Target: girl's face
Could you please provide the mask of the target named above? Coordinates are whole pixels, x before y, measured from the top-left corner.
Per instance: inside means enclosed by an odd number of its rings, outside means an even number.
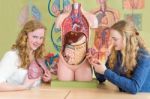
[[[44,38],[44,34],[45,30],[41,28],[42,29],[36,29],[35,31],[28,33],[28,46],[31,51],[34,51],[40,47],[43,43]]]
[[[111,32],[111,36],[113,41],[113,44],[115,48],[115,50],[119,50],[123,49],[123,38],[119,32],[113,29],[109,32]]]

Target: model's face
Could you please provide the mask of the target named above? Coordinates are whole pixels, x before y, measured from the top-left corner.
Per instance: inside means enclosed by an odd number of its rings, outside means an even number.
[[[113,41],[113,44],[115,48],[115,50],[119,50],[123,49],[123,38],[119,32],[115,30],[112,29],[110,32],[111,32],[111,36]]]
[[[44,38],[44,34],[45,30],[41,28],[42,29],[36,29],[35,31],[28,33],[28,46],[31,51],[33,51],[40,47],[43,43]]]

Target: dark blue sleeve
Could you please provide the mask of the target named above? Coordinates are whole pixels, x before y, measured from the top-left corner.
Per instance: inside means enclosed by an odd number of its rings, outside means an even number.
[[[117,86],[125,91],[130,93],[135,94],[139,91],[140,91],[141,88],[146,79],[148,74],[150,70],[150,58],[148,57],[145,57],[141,58],[140,62],[138,62],[138,64],[133,73],[132,77],[130,78],[124,77],[117,74],[109,69],[107,69],[104,73],[104,75],[106,78],[107,79]]]
[[[97,71],[94,71],[96,78],[99,82],[99,83],[103,83],[106,79],[105,79],[104,75],[101,74],[96,72]]]

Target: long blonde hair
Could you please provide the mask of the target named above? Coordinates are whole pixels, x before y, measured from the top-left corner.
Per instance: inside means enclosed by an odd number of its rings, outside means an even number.
[[[114,24],[111,28],[112,29],[118,31],[123,38],[124,47],[121,51],[122,55],[122,66],[125,66],[127,70],[126,72],[127,76],[130,76],[132,72],[136,66],[137,62],[136,57],[137,59],[137,53],[140,47],[141,48],[148,49],[145,46],[143,39],[139,36],[139,34],[136,29],[134,24],[132,23],[134,22],[131,22],[122,20]],[[116,57],[116,52],[114,48],[112,48],[112,53],[109,58],[109,66],[112,70],[113,69],[116,62],[117,56]]]
[[[36,29],[40,29],[41,28],[45,30],[46,30],[45,26],[40,22],[35,20],[31,20],[29,21],[25,24],[23,28],[19,34],[15,44],[13,46],[12,44],[12,49],[17,49],[19,53],[18,52],[21,62],[21,67],[24,68],[28,68],[26,67],[30,64],[29,55],[28,49],[27,45],[28,33],[35,31]],[[45,39],[44,38],[43,44],[36,50],[35,51],[35,56],[36,60],[37,58],[41,58],[43,57],[43,53],[45,49],[44,44]]]

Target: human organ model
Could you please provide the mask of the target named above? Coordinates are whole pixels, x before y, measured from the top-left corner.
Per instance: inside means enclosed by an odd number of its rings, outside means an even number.
[[[91,28],[95,28],[98,26],[98,22],[95,15],[85,11],[81,8],[81,4],[77,3],[73,3],[75,4],[72,4],[72,9],[70,13],[64,13],[59,16],[58,17],[55,23],[55,28],[60,28],[61,30],[62,49],[61,49],[58,65],[58,79],[61,80],[73,80],[84,81],[88,81],[92,80],[92,73],[90,65],[87,60],[86,57],[86,53],[87,53],[90,30],[90,26]],[[84,74],[86,75],[83,75]]]

